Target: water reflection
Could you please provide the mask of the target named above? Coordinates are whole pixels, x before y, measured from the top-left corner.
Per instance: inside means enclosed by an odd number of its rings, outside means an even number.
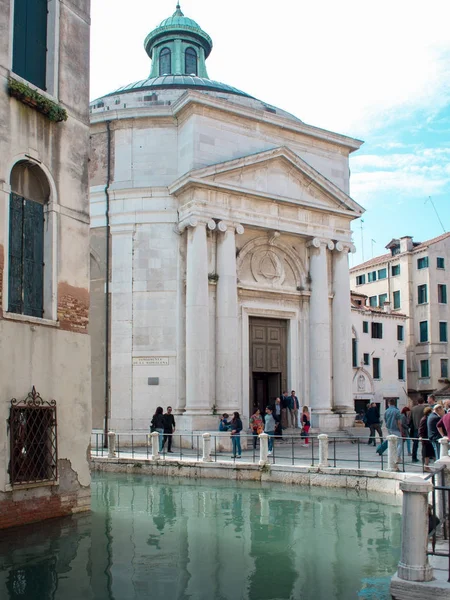
[[[400,542],[399,508],[337,490],[307,490],[296,487],[279,487],[245,483],[166,480],[122,475],[97,475],[92,482],[93,510],[92,515],[55,521],[2,533],[0,544],[0,598],[10,600],[130,600],[138,599],[221,600],[349,599],[360,597],[377,600],[388,597],[389,578],[396,569]]]

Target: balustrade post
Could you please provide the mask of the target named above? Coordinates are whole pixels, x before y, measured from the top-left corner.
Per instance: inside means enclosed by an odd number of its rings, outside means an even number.
[[[402,528],[402,534],[401,555],[397,574],[399,578],[408,581],[424,582],[433,580],[433,570],[428,561],[427,551],[428,541],[428,496],[432,488],[432,483],[414,475],[406,481],[400,482],[400,488],[403,493]]]
[[[115,447],[116,449],[116,433],[112,431],[111,431],[109,432],[108,433],[108,458],[115,458],[116,456]]]
[[[398,471],[398,451],[397,447],[399,438],[394,435],[387,436],[388,446],[388,464],[387,471]]]
[[[212,462],[211,455],[211,434],[209,433],[203,433],[202,436],[203,449],[203,453],[202,462]]]
[[[157,460],[159,457],[159,436],[160,436],[159,432],[155,431],[150,434],[152,449],[152,454],[150,458],[153,460]]]
[[[257,437],[259,437],[260,445],[260,458],[259,465],[262,466],[268,464],[268,441],[269,437],[266,433],[262,433]]]
[[[443,437],[439,439],[440,449],[440,456],[441,458],[448,457],[449,447],[449,438],[447,437]]]
[[[329,440],[328,435],[324,434],[320,434],[318,437],[319,443],[319,468],[328,468],[329,448]]]

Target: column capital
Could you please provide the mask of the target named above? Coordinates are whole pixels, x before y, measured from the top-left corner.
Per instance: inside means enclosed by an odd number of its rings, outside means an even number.
[[[229,221],[222,220],[218,222],[217,227],[218,231],[222,232],[223,233],[230,229],[234,229],[235,233],[239,235],[242,235],[245,231],[243,226],[241,224],[237,224]]]
[[[335,242],[335,248],[334,248],[337,252],[341,252],[345,253],[349,252],[354,253],[356,252],[356,249],[353,243],[349,242],[344,242],[339,241]]]
[[[194,228],[200,225],[203,226],[207,226],[209,230],[213,231],[216,227],[216,222],[212,219],[207,218],[209,217],[201,217],[193,215],[183,219],[178,225],[178,228],[181,233],[185,231],[185,229],[190,228]]]
[[[307,248],[311,247],[313,248],[320,249],[322,246],[329,249],[330,251],[334,249],[334,244],[332,240],[326,238],[322,238],[316,237],[307,242]]]

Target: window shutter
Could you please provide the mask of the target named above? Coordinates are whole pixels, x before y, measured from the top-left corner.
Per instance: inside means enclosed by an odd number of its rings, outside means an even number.
[[[23,223],[24,238],[23,249],[23,299],[24,303],[23,310],[23,314],[42,318],[43,314],[43,273],[44,209],[44,205],[28,200],[24,200]]]
[[[22,257],[23,221],[23,198],[13,193],[10,198],[9,248],[9,294],[8,292],[9,300],[8,311],[15,313],[22,313],[22,283],[23,277],[22,268],[23,264]]]
[[[13,39],[13,63],[12,67],[14,72],[22,77],[26,78],[26,49],[27,33],[26,29],[27,15],[27,8],[28,0],[15,0],[14,5],[14,16]]]
[[[27,46],[26,59],[26,68],[27,74],[26,79],[40,88],[46,90],[46,68],[47,46],[47,0],[27,0],[27,19],[26,42]]]

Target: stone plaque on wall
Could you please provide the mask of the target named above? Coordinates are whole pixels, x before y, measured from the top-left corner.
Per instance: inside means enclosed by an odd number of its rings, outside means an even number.
[[[165,366],[169,365],[169,357],[161,357],[153,356],[151,357],[133,357],[133,366]]]

